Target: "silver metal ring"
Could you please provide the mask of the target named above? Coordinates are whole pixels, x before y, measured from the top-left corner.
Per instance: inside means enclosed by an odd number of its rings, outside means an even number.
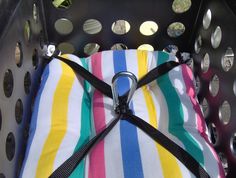
[[[137,87],[137,80],[136,76],[132,73],[127,71],[123,71],[118,73],[112,78],[112,90],[113,102],[113,106],[114,110],[116,109],[119,104],[119,98],[118,98],[119,96],[117,91],[116,90],[117,81],[119,77],[127,77],[127,78],[131,79],[132,82],[131,85],[128,96],[126,103],[127,102],[128,105]]]

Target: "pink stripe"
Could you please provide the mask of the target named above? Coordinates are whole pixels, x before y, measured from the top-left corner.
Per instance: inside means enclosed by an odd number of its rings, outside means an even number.
[[[187,93],[190,98],[192,104],[194,109],[197,114],[197,123],[198,131],[203,138],[205,139],[206,143],[208,143],[210,149],[214,156],[217,161],[219,169],[219,177],[225,177],[225,176],[222,165],[220,161],[218,156],[213,148],[212,144],[210,142],[208,137],[206,133],[206,125],[199,105],[195,99],[195,95],[196,96],[193,84],[193,75],[191,69],[186,65],[182,65],[182,74],[185,82],[186,88]]]
[[[100,143],[92,150],[90,154],[89,171],[88,178],[106,178],[105,174],[104,145],[104,141],[100,141]],[[96,134],[100,132],[99,131],[105,127],[105,113],[104,108],[103,95],[97,90],[94,91],[93,100],[93,110],[94,122],[96,133]],[[97,54],[91,56],[92,73],[100,79],[103,79],[102,75],[101,66],[101,61],[102,61],[101,57],[101,53],[95,53]]]

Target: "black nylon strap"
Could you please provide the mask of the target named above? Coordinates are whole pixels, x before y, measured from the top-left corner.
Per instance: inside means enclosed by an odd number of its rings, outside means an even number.
[[[82,160],[95,145],[99,143],[112,129],[117,123],[120,119],[120,115],[119,117],[111,121],[111,122],[107,127],[94,137],[86,144],[80,149],[77,151],[61,165],[48,177],[50,178],[68,178],[73,171],[78,165]]]
[[[139,88],[157,79],[158,77],[163,75],[167,73],[175,67],[181,64],[181,63],[173,61],[168,61],[170,62],[166,62],[156,67],[150,71],[143,77],[138,81],[137,88]]]
[[[112,93],[110,85],[106,83],[99,79],[81,66],[75,62],[67,59],[60,56],[53,56],[50,58],[56,58],[64,62],[72,68],[75,72],[86,80],[94,87],[102,93],[107,96],[111,98],[112,98]],[[137,88],[139,88],[155,80],[159,77],[167,73],[175,67],[182,64],[182,63],[177,62],[173,61],[168,61],[156,67],[150,71],[138,81]],[[127,93],[129,92],[128,90]]]
[[[188,168],[196,177],[201,178],[210,178],[210,177],[206,171],[202,167],[191,155],[179,146],[174,142],[167,137],[158,130],[152,126],[148,123],[138,117],[134,115],[127,114],[127,117],[121,117],[125,120],[136,126],[146,133],[148,135],[154,140],[166,149],[172,154]]]
[[[62,61],[71,67],[75,72],[86,80],[94,87],[102,93],[107,96],[111,98],[112,98],[112,93],[110,85],[109,85],[103,81],[99,79],[84,68],[75,62],[59,56],[53,56],[50,58],[55,58],[60,60]]]

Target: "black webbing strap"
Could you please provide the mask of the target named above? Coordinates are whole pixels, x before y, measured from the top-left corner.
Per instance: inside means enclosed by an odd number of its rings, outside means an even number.
[[[101,141],[112,129],[117,123],[120,119],[120,115],[119,117],[111,121],[105,129],[104,129],[98,134],[94,137],[87,143],[81,148],[77,151],[61,165],[48,177],[50,178],[68,178],[73,171],[77,166],[83,159],[93,147]]]
[[[103,81],[99,79],[84,68],[75,62],[68,59],[64,58],[60,56],[53,56],[50,58],[55,58],[60,60],[62,61],[72,68],[76,73],[77,74],[82,77],[86,80],[95,88],[105,95],[111,98],[112,98],[112,93],[110,85],[109,85]]]

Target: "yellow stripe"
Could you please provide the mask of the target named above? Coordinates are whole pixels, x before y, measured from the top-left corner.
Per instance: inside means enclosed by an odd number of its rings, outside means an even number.
[[[166,178],[170,178],[174,177],[177,178],[181,178],[182,176],[180,168],[177,161],[175,157],[159,144],[156,144],[157,151],[158,151],[162,167],[163,171],[163,176]],[[151,95],[147,86],[143,86],[142,89],[144,96],[146,104],[148,110],[149,120],[150,118],[150,123],[153,127],[158,128],[157,117],[155,106]],[[137,52],[138,60],[138,67],[139,65],[138,78],[139,78],[143,77],[148,71],[148,64],[147,51],[139,51]]]
[[[56,157],[57,151],[58,151],[62,141],[67,131],[67,120],[68,108],[69,96],[75,77],[75,75],[71,68],[67,65],[65,63],[61,62],[60,64],[62,69],[62,74],[55,91],[53,103],[52,107],[51,122],[51,127],[50,131],[43,148],[38,164],[36,175],[37,178],[45,178],[49,176],[52,172],[53,171],[54,161]],[[47,104],[49,103],[44,103]]]

